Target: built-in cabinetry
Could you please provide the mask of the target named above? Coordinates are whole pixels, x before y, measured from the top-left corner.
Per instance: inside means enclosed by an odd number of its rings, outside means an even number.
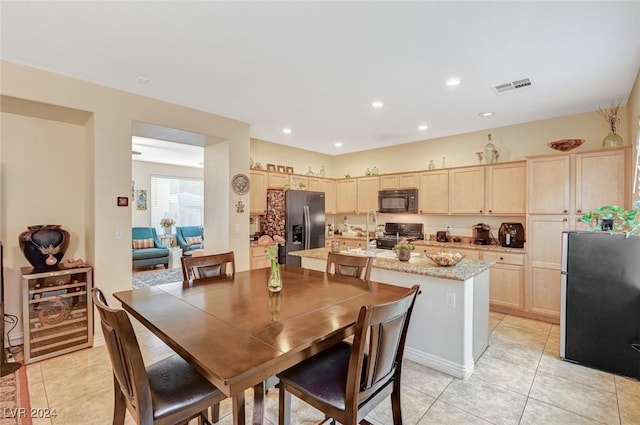
[[[449,170],[449,182],[450,186],[449,193],[450,214],[483,214],[485,210],[485,171],[484,167],[463,167]]]
[[[23,321],[24,355],[25,363],[30,363],[91,346],[93,342],[93,308],[91,295],[92,277],[91,267],[84,267],[62,270],[37,272],[28,266],[21,269],[23,281]]]
[[[357,178],[357,213],[365,213],[371,209],[376,210],[378,209],[378,202],[379,180],[379,176],[372,176],[368,177]]]
[[[265,247],[260,245],[251,245],[250,248],[250,268],[253,269],[268,267],[270,266],[270,261],[267,255]]]
[[[527,217],[528,262],[525,297],[525,308],[527,312],[535,314],[542,318],[554,321],[559,321],[560,307],[561,259],[562,232],[568,230],[582,230],[586,226],[578,221],[583,213],[604,205],[629,206],[629,147],[606,149],[581,153],[532,157],[527,159],[528,212]]]
[[[405,173],[401,174],[395,174],[381,175],[379,178],[379,190],[395,190],[400,189],[419,188],[420,184],[420,175],[417,173]]]
[[[498,215],[524,215],[526,212],[526,162],[522,161],[502,164],[497,164],[486,167],[485,198],[485,206],[487,214]]]
[[[250,214],[255,214],[262,215],[266,214],[267,204],[267,173],[265,172],[251,170],[250,175],[250,181],[251,185],[250,192]]]
[[[523,310],[524,306],[525,278],[525,259],[526,255],[523,253],[515,253],[493,252],[483,251],[481,259],[488,261],[494,261],[495,265],[490,268],[490,305],[492,310],[510,313]]]
[[[334,214],[337,212],[336,203],[336,182],[332,180],[326,179],[322,179],[322,190],[325,194],[325,214]]]
[[[336,181],[336,213],[357,213],[357,183],[356,179],[341,179]]]
[[[420,174],[420,184],[418,193],[419,199],[419,210],[420,214],[448,214],[449,210],[449,170],[438,170],[436,171],[430,171]]]

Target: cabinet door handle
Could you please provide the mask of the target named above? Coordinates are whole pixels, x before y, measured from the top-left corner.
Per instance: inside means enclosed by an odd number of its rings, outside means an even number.
[[[581,209],[577,209],[576,212],[576,213],[581,214],[582,213]]]
[[[483,213],[483,210],[478,211],[481,213]]]
[[[566,210],[563,210],[563,213],[568,213],[568,210],[564,209]]]
[[[565,218],[564,217],[563,222],[567,222],[568,220],[569,219]]]
[[[489,213],[492,213],[492,210],[489,210]]]
[[[500,257],[500,260],[503,261],[504,261],[504,257]]]

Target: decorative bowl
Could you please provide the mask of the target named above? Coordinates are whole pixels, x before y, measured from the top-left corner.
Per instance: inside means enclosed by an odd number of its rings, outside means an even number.
[[[582,145],[585,141],[585,139],[562,139],[553,141],[546,144],[551,148],[563,152],[569,151],[578,147]]]
[[[454,266],[465,256],[458,252],[453,253],[451,252],[439,252],[432,254],[425,254],[426,256],[439,266],[445,267]]]

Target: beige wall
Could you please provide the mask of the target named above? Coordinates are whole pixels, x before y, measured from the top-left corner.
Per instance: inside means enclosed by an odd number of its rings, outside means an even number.
[[[184,178],[203,179],[204,171],[200,168],[179,166],[141,161],[134,160],[132,163],[132,178],[135,183],[135,190],[147,190],[149,195],[151,194],[150,190],[151,176],[156,175],[168,177],[177,177]],[[151,210],[149,206],[146,210],[137,210],[135,199],[131,205],[132,221],[132,227],[158,226],[158,223],[151,223]]]
[[[131,162],[131,149],[132,123],[138,121],[197,133],[228,143],[228,173],[214,177],[218,180],[204,182],[220,189],[219,195],[226,198],[227,204],[231,202],[230,177],[238,173],[249,173],[249,124],[160,101],[5,61],[0,61],[2,95],[24,100],[28,109],[36,109],[36,102],[84,111],[90,117],[80,132],[84,146],[85,158],[84,180],[91,186],[84,191],[84,233],[77,236],[85,241],[86,257],[94,267],[94,282],[110,296],[112,292],[131,288],[131,210],[117,207],[116,197],[130,195],[132,175]],[[224,244],[236,252],[236,261],[240,271],[249,267],[248,251],[249,213],[241,215],[212,203],[205,213],[206,232],[216,223],[232,223],[240,228],[238,233],[221,233]],[[15,281],[19,268],[28,264],[17,252],[17,239],[11,235],[5,236],[3,224],[2,235],[7,251],[13,251],[5,269],[12,279],[6,283],[12,287],[20,287],[20,282]],[[3,179],[20,180],[14,175],[8,176],[5,154],[17,142],[2,138],[2,161]],[[21,189],[35,197],[47,189],[43,187],[21,185]],[[19,315],[21,309],[14,296],[5,307],[10,313]],[[7,221],[5,225],[17,228],[23,225]],[[8,205],[3,201],[1,214],[5,216]],[[45,171],[40,176],[43,182],[47,180]],[[248,205],[248,195],[242,201]],[[237,196],[233,196],[233,203],[237,202]],[[52,135],[47,140],[58,139]],[[30,110],[22,115],[30,116]],[[122,233],[122,240],[116,237]]]
[[[325,176],[335,176],[332,170],[332,165],[335,158],[334,156],[318,153],[306,150],[269,142],[257,139],[251,139],[250,148],[251,157],[255,163],[260,162],[264,170],[268,163],[276,165],[290,166],[294,168],[294,173],[305,175],[308,171],[310,166],[314,173],[318,173],[323,165],[325,167]]]
[[[637,150],[640,144],[640,70],[639,70],[627,104],[627,112],[628,132],[627,132],[630,143],[634,144],[634,158],[636,158],[638,154]],[[637,188],[633,199],[640,198],[640,181],[635,182]],[[635,167],[640,167],[640,163],[635,163]],[[640,170],[638,174],[640,175]]]

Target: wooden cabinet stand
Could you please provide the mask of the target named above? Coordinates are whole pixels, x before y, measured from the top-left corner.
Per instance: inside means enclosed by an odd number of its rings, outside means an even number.
[[[63,354],[76,350],[93,346],[93,307],[91,295],[92,283],[92,268],[86,267],[53,271],[36,272],[30,267],[21,268],[23,280],[23,308],[24,358],[26,364]]]

